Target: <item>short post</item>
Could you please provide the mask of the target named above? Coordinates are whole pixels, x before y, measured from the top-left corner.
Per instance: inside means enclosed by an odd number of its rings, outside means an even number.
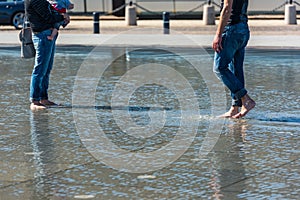
[[[169,15],[170,16],[169,12],[163,12],[163,33],[165,34],[169,34],[170,32],[170,28],[169,17],[170,19]]]
[[[203,21],[204,25],[215,25],[215,12],[214,7],[215,6],[211,5],[211,1],[209,0],[208,0],[208,4],[204,6],[203,11]]]
[[[129,5],[126,6],[125,13],[125,21],[128,26],[135,26],[137,25],[136,14],[136,8],[137,7],[133,6],[132,0],[131,2],[130,0]]]
[[[100,27],[99,20],[99,12],[93,12],[93,19],[94,27],[93,25],[94,31],[93,29],[94,34],[99,34],[100,32],[99,25]]]
[[[289,0],[289,4],[286,4],[285,7],[285,23],[288,25],[296,25],[297,23],[297,16],[296,7],[297,6],[293,5],[293,1],[291,0]]]
[[[83,5],[84,3],[84,13],[87,13],[87,4],[86,0],[84,0]]]

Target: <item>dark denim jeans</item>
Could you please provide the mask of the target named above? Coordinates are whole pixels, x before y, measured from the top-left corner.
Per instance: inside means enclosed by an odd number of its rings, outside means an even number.
[[[226,26],[222,35],[222,45],[223,49],[219,53],[215,52],[214,61],[214,71],[218,78],[223,81],[226,86],[230,90],[232,99],[233,99],[232,104],[234,106],[242,106],[241,97],[248,93],[245,88],[243,65],[245,53],[245,48],[248,42],[250,35],[248,25],[245,21],[240,23]]]
[[[45,30],[45,31],[34,34],[33,35],[33,41],[36,51],[35,62],[34,67],[31,78],[30,91],[30,101],[39,101],[43,99],[48,99],[48,90],[50,74],[51,70],[52,70],[55,51],[55,44],[57,36],[52,40],[48,40],[46,36],[50,36],[52,31],[50,30]]]

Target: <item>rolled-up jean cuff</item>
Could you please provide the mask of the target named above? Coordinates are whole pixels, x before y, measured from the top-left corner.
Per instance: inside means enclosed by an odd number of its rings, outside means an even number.
[[[242,107],[242,103],[241,100],[236,100],[232,99],[232,106]]]
[[[243,88],[243,89],[240,90],[234,94],[235,98],[236,99],[240,99],[247,94],[247,90]]]
[[[36,101],[40,101],[40,99],[38,99],[30,98],[30,101],[31,103]]]

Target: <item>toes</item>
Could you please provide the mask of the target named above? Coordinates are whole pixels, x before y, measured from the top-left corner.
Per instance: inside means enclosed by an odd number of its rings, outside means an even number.
[[[231,117],[234,119],[242,118],[244,116],[241,112],[237,114]]]

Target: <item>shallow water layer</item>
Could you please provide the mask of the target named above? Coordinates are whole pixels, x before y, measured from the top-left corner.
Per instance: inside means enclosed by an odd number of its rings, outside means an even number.
[[[229,91],[220,90],[220,82],[210,79],[212,64],[212,52],[201,49],[183,48],[178,49],[166,48],[138,48],[84,47],[80,46],[58,47],[49,90],[50,98],[63,105],[40,112],[30,112],[28,100],[30,77],[34,60],[20,60],[18,48],[3,45],[0,52],[0,108],[1,112],[0,125],[0,199],[141,199],[298,199],[300,183],[299,179],[300,83],[300,50],[270,49],[247,49],[245,67],[246,86],[250,94],[257,102],[257,107],[243,119],[235,120],[220,120],[215,117],[216,98],[223,107],[222,100],[230,102],[229,96],[221,96]]]

